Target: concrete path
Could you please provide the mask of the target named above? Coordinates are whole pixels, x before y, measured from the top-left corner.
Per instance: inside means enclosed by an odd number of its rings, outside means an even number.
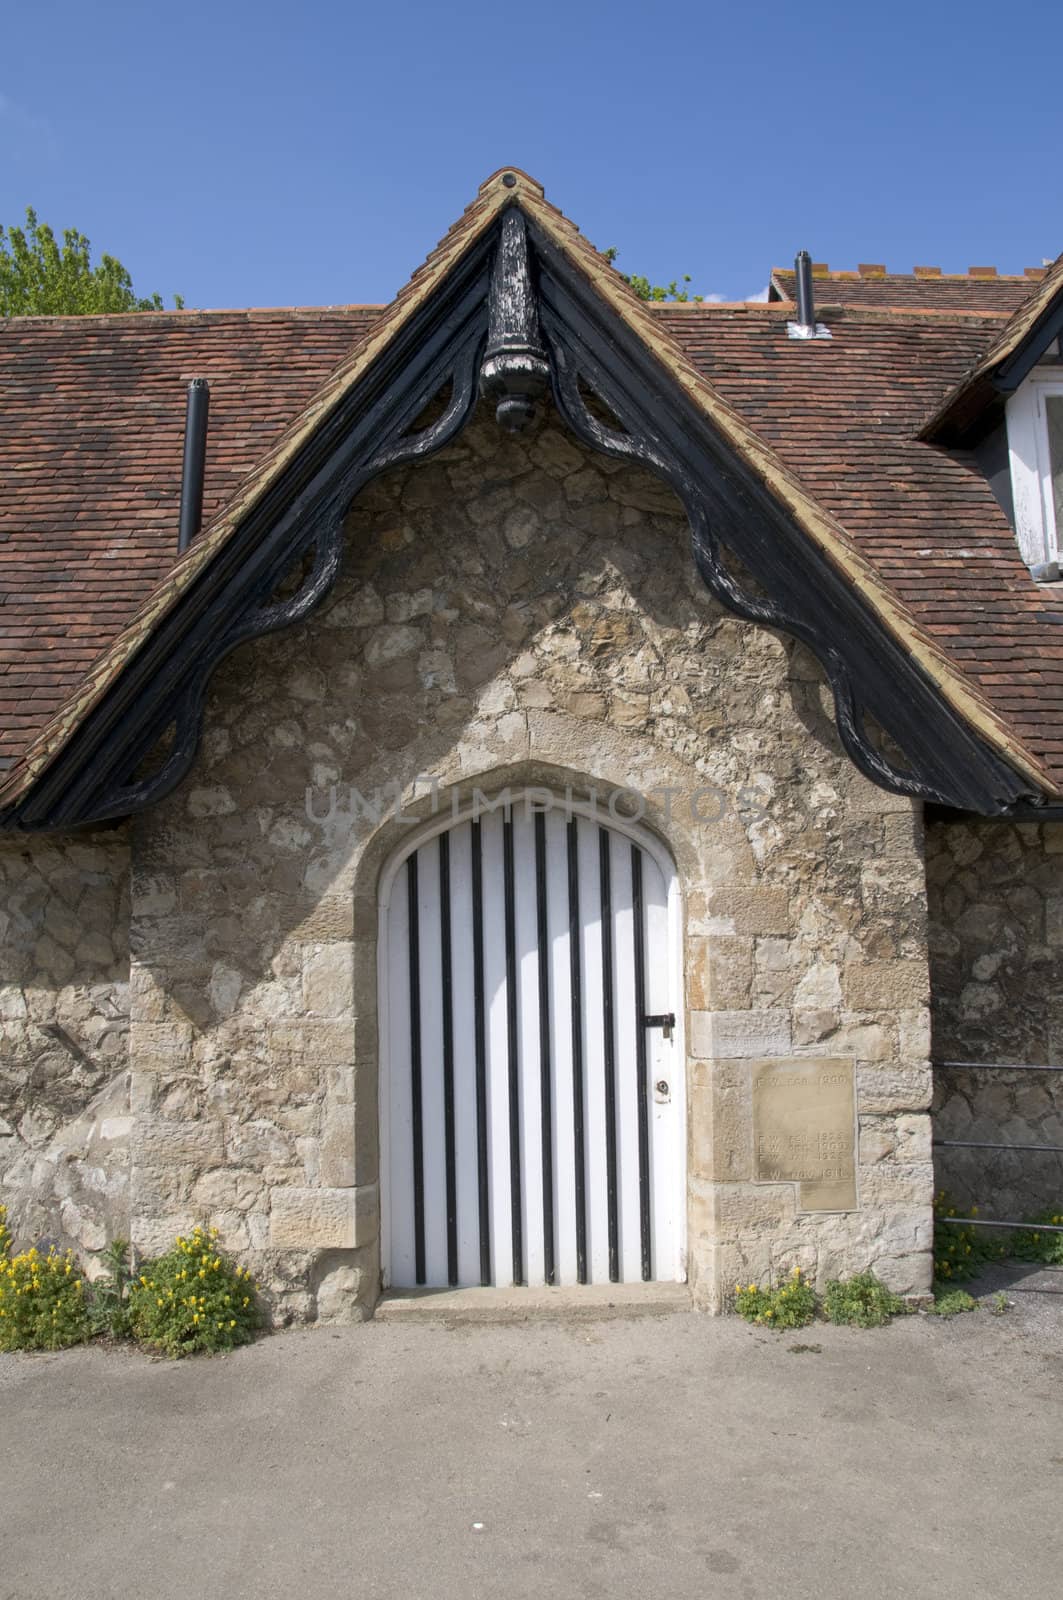
[[[220,1600],[348,1600],[505,1600],[748,1597],[970,1600],[1011,1595],[1057,1600],[1062,1588],[1059,1508],[1063,1482],[1063,1303],[1016,1293],[1016,1310],[997,1318],[987,1310],[946,1323],[918,1316],[870,1334],[820,1327],[780,1336],[689,1314],[600,1323],[457,1327],[391,1322],[277,1335],[227,1359],[156,1362],[132,1352],[89,1348],[52,1356],[0,1357],[0,1600]]]

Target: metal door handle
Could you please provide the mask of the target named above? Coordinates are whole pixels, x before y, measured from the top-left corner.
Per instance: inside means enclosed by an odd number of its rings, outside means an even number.
[[[645,1027],[660,1027],[663,1032],[663,1037],[667,1040],[671,1039],[676,1020],[674,1012],[665,1014],[655,1014],[645,1015],[642,1020]]]

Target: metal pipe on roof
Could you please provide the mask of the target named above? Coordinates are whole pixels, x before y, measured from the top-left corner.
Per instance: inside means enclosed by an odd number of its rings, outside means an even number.
[[[795,258],[796,293],[797,305],[797,325],[810,329],[815,327],[815,316],[811,258],[808,251],[802,249]]]
[[[205,378],[194,378],[188,384],[181,489],[178,552],[183,553],[201,530],[205,460],[209,407],[209,384]]]

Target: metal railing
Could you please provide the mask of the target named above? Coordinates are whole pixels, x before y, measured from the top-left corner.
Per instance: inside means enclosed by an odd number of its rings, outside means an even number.
[[[1063,1065],[953,1061],[936,1061],[931,1064],[934,1071],[990,1071],[1063,1073]],[[974,1149],[1031,1153],[1049,1153],[1063,1155],[1063,1146],[1050,1144],[1023,1144],[999,1142],[943,1139],[933,1138],[932,1145],[937,1148]],[[935,1220],[948,1225],[963,1225],[1012,1230],[1035,1230],[1039,1233],[1063,1233],[1063,1225],[1032,1223],[1024,1220],[987,1219],[976,1216],[962,1217],[942,1217]]]

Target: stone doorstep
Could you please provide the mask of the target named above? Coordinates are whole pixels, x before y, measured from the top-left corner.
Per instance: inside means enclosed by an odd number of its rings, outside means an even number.
[[[553,1288],[546,1286],[475,1287],[458,1289],[427,1289],[384,1294],[373,1313],[375,1319],[424,1321],[439,1320],[460,1324],[505,1323],[559,1319],[584,1321],[662,1315],[693,1309],[689,1286],[685,1283],[640,1283],[604,1284]]]

